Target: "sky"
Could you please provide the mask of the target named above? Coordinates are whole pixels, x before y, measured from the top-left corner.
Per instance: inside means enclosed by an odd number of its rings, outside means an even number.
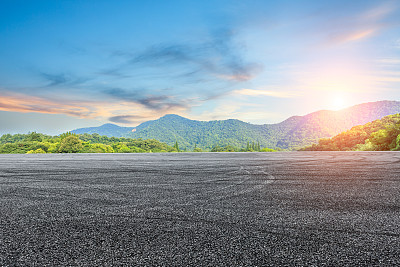
[[[56,134],[82,127],[97,126],[106,123],[114,123],[123,126],[132,126],[170,114],[176,114],[195,120],[211,120],[236,119],[256,124],[277,123],[295,115],[304,115],[321,109],[336,110],[360,103],[384,100],[400,100],[400,1],[367,0],[335,1],[304,0],[260,1],[244,0],[193,1],[189,0],[107,1],[35,1],[1,0],[0,5],[0,133],[25,133],[35,131],[50,134]]]

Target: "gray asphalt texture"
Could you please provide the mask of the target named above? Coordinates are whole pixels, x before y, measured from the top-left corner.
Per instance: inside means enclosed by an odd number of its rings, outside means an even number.
[[[104,154],[0,155],[0,266],[313,266],[400,266],[400,152],[287,152],[283,153],[190,153],[168,154]]]

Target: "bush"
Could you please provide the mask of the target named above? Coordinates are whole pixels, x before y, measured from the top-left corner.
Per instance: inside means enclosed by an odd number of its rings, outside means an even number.
[[[45,154],[46,153],[43,149],[39,148],[40,149],[32,150],[29,151],[25,154]]]
[[[263,152],[275,152],[275,150],[268,148],[264,148],[260,151]]]

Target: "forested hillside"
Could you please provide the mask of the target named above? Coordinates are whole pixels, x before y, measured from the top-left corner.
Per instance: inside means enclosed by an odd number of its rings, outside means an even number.
[[[200,121],[192,120],[176,115],[167,115],[156,120],[145,122],[136,127],[121,127],[109,124],[98,127],[86,128],[74,130],[75,133],[92,133],[96,132],[102,135],[148,139],[155,139],[166,143],[171,146],[178,142],[183,149],[191,150],[197,147],[207,151],[216,146],[225,146],[230,145],[240,148],[245,148],[248,142],[253,143],[258,143],[263,147],[277,149],[292,150],[316,143],[322,138],[329,138],[354,126],[362,124],[393,114],[400,112],[400,102],[394,101],[380,101],[357,105],[340,111],[319,111],[303,116],[294,116],[278,124],[272,124],[256,125],[233,119],[216,121]]]
[[[375,151],[400,150],[400,114],[395,114],[383,118],[363,125],[356,126],[329,139],[323,139],[319,140],[318,144],[314,144],[301,150],[312,151],[350,151],[348,150]]]
[[[150,122],[146,125],[139,125],[135,132],[131,132],[129,136],[137,138],[139,137],[145,139],[150,137],[162,140],[168,144],[172,144],[178,141],[182,148],[192,149],[195,146],[202,148],[204,150],[208,150],[217,145],[222,147],[228,145],[241,148],[245,148],[248,142],[260,143],[261,147],[268,147],[273,144],[268,137],[268,132],[263,130],[263,126],[258,125],[254,125],[237,120],[213,121],[201,121],[191,120],[175,115],[167,115],[159,119]]]

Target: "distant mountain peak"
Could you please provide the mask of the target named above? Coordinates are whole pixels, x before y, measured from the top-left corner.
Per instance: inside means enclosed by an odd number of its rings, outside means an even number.
[[[111,123],[106,123],[102,125],[99,127],[106,126],[110,126],[121,127],[121,126]]]
[[[86,133],[91,134],[96,133],[101,135],[105,135],[109,137],[115,136],[116,137],[121,137],[125,136],[127,132],[132,132],[130,131],[134,128],[130,127],[124,127],[111,123],[106,123],[100,126],[96,127],[94,127],[81,128],[71,131],[74,133],[78,134],[82,134]]]
[[[182,116],[175,114],[166,114],[162,117],[182,117]]]
[[[183,119],[188,119],[186,118],[176,114],[167,114],[160,118],[161,119],[172,119],[176,118]]]

